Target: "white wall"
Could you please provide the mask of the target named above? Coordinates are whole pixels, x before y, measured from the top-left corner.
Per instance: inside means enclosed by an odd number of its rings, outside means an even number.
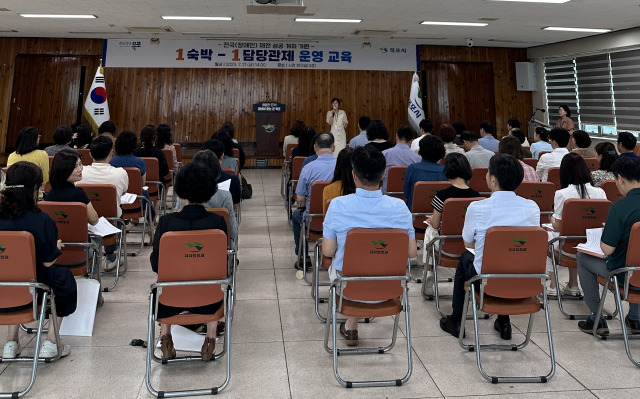
[[[635,28],[622,31],[599,35],[595,36],[542,46],[535,47],[527,49],[527,55],[531,62],[535,62],[537,66],[539,91],[532,92],[533,104],[534,107],[545,108],[546,104],[546,88],[544,84],[544,69],[543,64],[547,59],[558,58],[581,55],[591,53],[600,53],[610,51],[616,51],[640,47],[640,28]],[[552,121],[556,120],[558,116],[556,110],[551,110],[551,116],[548,111],[544,116],[545,120],[538,114],[538,119],[545,122],[549,123],[549,116]]]

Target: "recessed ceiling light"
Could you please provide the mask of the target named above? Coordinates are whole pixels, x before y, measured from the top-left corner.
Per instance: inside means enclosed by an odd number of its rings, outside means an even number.
[[[572,0],[489,0],[487,1],[492,1],[513,2],[518,2],[537,3],[552,3],[556,4],[565,3],[570,1]]]
[[[162,19],[167,20],[203,20],[208,21],[206,20],[213,21],[231,21],[233,17],[217,17],[197,16],[162,16]]]
[[[544,30],[557,31],[578,32],[599,33],[604,33],[611,32],[611,29],[586,28],[563,27],[545,27],[541,29]]]
[[[293,19],[297,22],[314,22],[335,23],[359,23],[363,20],[361,19],[349,19],[329,18],[298,18]]]
[[[75,19],[93,19],[97,18],[97,16],[89,14],[84,15],[80,14],[18,14],[22,17],[29,18],[52,18]]]
[[[481,27],[489,25],[486,23],[479,23],[461,22],[457,22],[435,21],[422,21],[421,24],[426,25],[430,25],[451,26],[462,26]]]

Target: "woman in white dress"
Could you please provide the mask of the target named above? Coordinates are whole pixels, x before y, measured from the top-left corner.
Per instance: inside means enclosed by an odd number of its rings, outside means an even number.
[[[334,136],[335,149],[334,156],[336,156],[342,149],[346,147],[346,135],[345,130],[348,124],[347,116],[344,110],[340,109],[340,98],[333,98],[331,101],[332,105],[332,109],[327,112],[326,121],[331,127],[330,131]]]

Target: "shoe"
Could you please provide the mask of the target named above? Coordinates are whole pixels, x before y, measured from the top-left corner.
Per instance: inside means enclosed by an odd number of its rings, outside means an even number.
[[[627,329],[628,333],[632,334],[636,334],[640,333],[640,321],[638,320],[630,320],[628,314],[625,318],[625,322]]]
[[[427,274],[425,282],[425,286],[424,290],[423,295],[431,297],[435,295],[434,288],[434,272],[432,271],[427,271]]]
[[[104,303],[104,297],[103,299],[102,291],[99,291],[99,295],[97,301],[97,308],[102,307]]]
[[[358,342],[358,331],[357,329],[351,330],[346,330],[346,326],[344,322],[342,323],[341,323],[339,328],[340,332],[341,335],[346,339],[346,343],[348,347],[353,347],[357,346]]]
[[[216,335],[219,336],[223,336],[225,333],[225,326],[226,326],[225,322],[218,322],[217,326]]]
[[[18,342],[16,341],[9,341],[5,344],[2,358],[5,359],[14,359],[19,354],[21,349]]]
[[[440,322],[440,326],[442,330],[452,335],[457,338],[459,337],[461,324],[460,322],[455,322],[450,315],[445,317],[441,318]]]
[[[593,334],[594,319],[589,318],[583,321],[579,321],[578,326],[580,330],[588,334]],[[608,324],[607,326],[606,320],[602,319],[598,323],[596,331],[598,335],[608,335],[609,333]]]
[[[57,348],[57,344],[49,340],[45,340],[41,347],[39,358],[52,358],[56,356],[58,352]],[[62,349],[60,357],[64,357],[69,355],[71,351],[70,345],[62,343]]]
[[[173,343],[171,333],[160,337],[161,343],[162,360],[172,359],[176,357],[176,352]]]
[[[206,336],[203,344],[201,350],[202,361],[210,361],[215,351],[215,346],[216,338],[212,338],[207,337]]]
[[[109,261],[109,259],[105,256],[102,261],[102,268],[104,272],[110,272],[116,269],[117,265],[117,256],[113,261]]]
[[[299,270],[303,270],[303,265],[299,263],[299,260],[295,262],[294,267],[295,269]],[[310,269],[311,263],[311,258],[309,257],[307,257],[306,261],[307,269]]]
[[[509,322],[504,324],[502,324],[496,319],[494,323],[494,329],[500,333],[500,336],[502,340],[511,340],[512,336],[512,328],[510,323]]]
[[[579,297],[580,295],[581,297],[581,291],[579,287],[577,286],[573,287],[569,287],[568,282],[562,289],[561,291],[562,295]]]

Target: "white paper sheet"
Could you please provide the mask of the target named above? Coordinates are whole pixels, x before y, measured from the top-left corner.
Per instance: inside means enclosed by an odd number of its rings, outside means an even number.
[[[137,195],[136,194],[128,193],[124,193],[121,197],[121,204],[132,204],[137,199]]]
[[[230,189],[231,179],[229,179],[222,182],[218,183],[218,189],[226,191],[229,191]]]
[[[195,352],[200,353],[204,340],[205,336],[188,329],[179,325],[171,325],[171,331],[172,339],[175,350],[180,351]],[[160,348],[160,341],[158,341],[155,348]]]
[[[80,278],[76,279],[77,287],[77,307],[74,313],[64,318],[59,331],[61,336],[92,336],[98,296],[100,288],[100,284],[97,280],[91,279]]]
[[[603,228],[595,228],[593,229],[587,229],[586,231],[587,243],[582,243],[575,247],[580,250],[590,253],[596,256],[605,256],[600,246],[600,242],[602,237]]]
[[[104,237],[112,234],[116,234],[121,232],[121,230],[112,225],[112,224],[103,217],[100,217],[98,222],[95,226],[88,223],[88,230],[90,234],[97,235]]]

